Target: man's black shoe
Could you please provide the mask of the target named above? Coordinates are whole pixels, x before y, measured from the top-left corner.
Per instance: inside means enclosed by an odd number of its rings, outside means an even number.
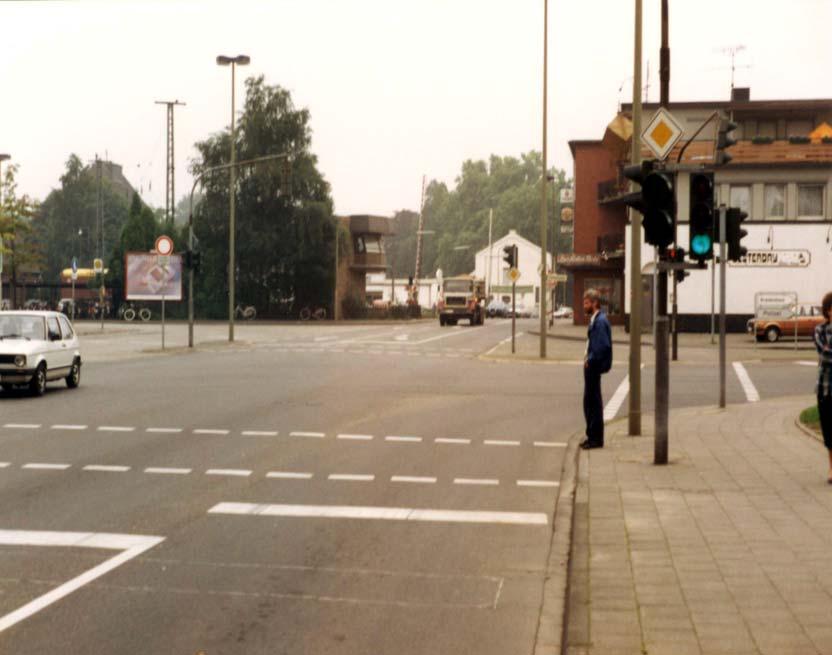
[[[603,448],[603,443],[598,443],[589,441],[589,439],[584,439],[580,444],[580,448],[585,450],[599,448]]]

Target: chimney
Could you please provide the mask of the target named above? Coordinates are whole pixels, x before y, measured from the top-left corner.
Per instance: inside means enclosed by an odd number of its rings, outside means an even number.
[[[750,87],[733,87],[731,95],[731,102],[750,102]]]

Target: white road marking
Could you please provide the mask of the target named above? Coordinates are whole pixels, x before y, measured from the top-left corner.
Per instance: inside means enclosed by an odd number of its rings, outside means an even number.
[[[395,476],[395,475],[391,477],[391,482],[411,483],[424,484],[432,484],[436,483],[437,479],[436,477],[408,476]]]
[[[41,427],[41,424],[35,424],[13,423],[7,423],[2,427],[13,429],[37,429]]]
[[[267,473],[266,478],[292,479],[312,479],[314,473],[298,472],[283,472],[273,471]]]
[[[336,439],[347,440],[369,441],[375,438],[371,435],[349,434],[338,434]]]
[[[164,537],[136,535],[97,533],[31,531],[0,530],[0,545],[60,546],[77,548],[81,547],[103,549],[121,550],[122,552],[0,618],[0,633],[6,630],[141,554],[162,542]]]
[[[630,390],[630,384],[629,375],[626,375],[619,385],[611,399],[608,402],[604,409],[603,416],[605,422],[608,422],[614,419]]]
[[[193,432],[194,434],[215,435],[225,435],[229,434],[229,430],[225,429],[194,429]]]
[[[739,362],[733,362],[733,368],[746,396],[747,402],[758,402],[760,398],[759,394],[743,364]]]
[[[259,504],[224,502],[216,505],[209,510],[209,514],[220,514],[262,516],[274,516],[304,518],[329,518],[460,523],[531,525],[548,525],[548,516],[542,513],[484,511],[442,510],[386,507]]]
[[[328,477],[329,480],[334,481],[372,481],[376,478],[374,475],[356,474],[330,474]]]
[[[70,468],[71,464],[59,463],[27,463],[22,466],[23,469],[40,470],[65,470]]]
[[[316,438],[324,438],[326,434],[319,432],[305,432],[295,431],[290,433],[291,437]]]
[[[209,469],[206,471],[206,475],[233,476],[242,477],[246,477],[252,474],[252,470],[236,469]]]
[[[122,432],[132,432],[136,429],[134,427],[120,426],[101,426],[97,428],[97,431]]]
[[[61,424],[56,424],[51,426],[51,429],[58,430],[71,430],[78,431],[87,429],[87,425],[62,424]]]
[[[9,462],[0,462],[0,468],[7,468],[11,466],[11,463]]]
[[[459,444],[463,444],[467,445],[471,443],[471,439],[452,439],[445,437],[438,437],[432,441],[436,443],[446,443]]]
[[[521,441],[510,440],[485,440],[483,445],[492,446],[519,446]]]
[[[422,442],[422,438],[414,436],[386,436],[384,441],[395,442]]]
[[[125,472],[130,470],[131,466],[111,465],[87,465],[83,467],[83,470],[88,471],[113,472]]]
[[[517,486],[532,487],[559,487],[560,483],[556,481],[529,480],[528,480],[517,480]]]
[[[181,428],[166,428],[162,427],[158,428],[151,427],[146,429],[146,432],[151,433],[180,433],[184,430]]]
[[[155,467],[149,467],[144,469],[144,472],[150,474],[163,474],[182,475],[186,475],[191,473],[192,469],[188,468]]]
[[[272,431],[250,430],[243,430],[241,434],[244,436],[278,436],[278,431]]]
[[[493,486],[499,485],[499,479],[483,479],[461,478],[454,478],[454,484],[465,485]]]
[[[818,363],[815,361],[810,361],[802,360],[800,361],[796,361],[795,363],[796,365],[812,367],[817,367]]]
[[[490,355],[497,350],[503,345],[511,341],[511,336],[510,336],[500,341],[492,348],[485,353],[486,357]],[[525,334],[523,332],[515,333],[515,339],[517,339]]]
[[[534,444],[535,447],[554,448],[566,448],[568,444],[564,442],[555,442],[539,441],[535,441]]]

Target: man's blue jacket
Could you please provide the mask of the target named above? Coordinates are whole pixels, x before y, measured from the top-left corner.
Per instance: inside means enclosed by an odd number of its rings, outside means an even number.
[[[610,324],[604,311],[600,311],[591,323],[588,330],[588,336],[587,361],[589,370],[596,373],[606,373],[611,369],[612,361],[612,352],[611,329]]]

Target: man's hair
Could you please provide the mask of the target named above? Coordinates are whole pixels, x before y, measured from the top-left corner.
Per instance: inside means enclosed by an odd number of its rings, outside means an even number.
[[[586,290],[583,296],[585,299],[589,299],[593,304],[601,304],[601,295],[598,290],[594,289],[595,288],[591,288]]]
[[[823,298],[821,307],[824,317],[828,320],[832,319],[832,292],[828,292]]]

